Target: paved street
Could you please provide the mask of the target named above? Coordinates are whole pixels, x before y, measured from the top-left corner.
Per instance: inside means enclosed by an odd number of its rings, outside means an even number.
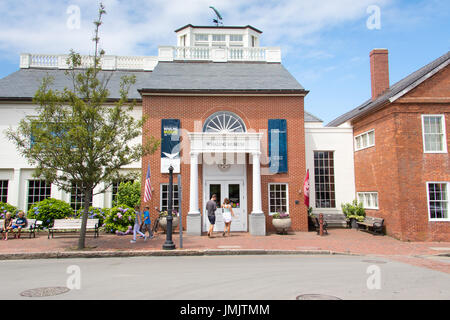
[[[79,266],[81,273],[81,289],[52,297],[52,299],[233,299],[274,299],[291,300],[302,294],[322,294],[334,296],[343,299],[450,299],[450,275],[446,273],[390,260],[384,257],[342,256],[267,256],[142,257],[130,258],[24,260],[2,261],[0,265],[0,273],[4,275],[0,289],[0,299],[36,299],[21,297],[20,293],[26,290],[43,287],[65,286],[70,275],[66,273],[68,266]],[[381,277],[381,289],[368,290],[367,279],[372,275],[367,273],[368,266],[378,266]],[[440,257],[441,263],[449,263],[450,258]]]

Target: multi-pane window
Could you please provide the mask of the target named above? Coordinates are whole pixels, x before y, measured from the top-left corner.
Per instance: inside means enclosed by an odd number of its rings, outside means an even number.
[[[335,193],[335,187],[334,164],[334,155],[333,151],[315,151],[314,154],[315,185],[315,194],[316,208],[336,208]]]
[[[432,220],[449,220],[448,210],[449,204],[449,182],[439,182],[437,183],[431,182],[427,184],[428,193],[428,197],[429,219]]]
[[[208,41],[209,39],[209,35],[207,34],[195,34],[195,41]]]
[[[444,116],[442,115],[422,115],[423,129],[422,127],[423,133],[424,152],[434,153],[447,152],[447,148],[446,144]]]
[[[84,199],[84,194],[82,190],[82,186],[76,185],[78,184],[73,183],[72,185],[71,192],[71,206],[75,211],[84,208],[84,204],[83,197]],[[92,200],[93,194],[91,194],[91,199],[88,207],[92,206]]]
[[[379,209],[378,200],[378,193],[376,192],[360,192],[356,195],[358,195],[358,202],[363,204],[364,209]]]
[[[373,130],[359,135],[355,137],[355,150],[357,151],[374,146],[375,144],[375,131]]]
[[[280,184],[270,183],[269,186],[269,215],[273,215],[273,214],[282,212],[289,213],[288,200],[288,184]]]
[[[8,187],[8,180],[0,180],[0,202],[7,203]]]
[[[235,42],[239,42],[243,41],[243,35],[230,35],[230,41]]]
[[[168,210],[169,198],[169,184],[161,184],[161,204],[160,202],[161,211],[166,211]],[[179,212],[179,208],[180,204],[179,199],[178,185],[174,184],[173,186],[172,199],[172,209],[177,212]]]
[[[43,201],[51,196],[51,184],[46,182],[45,180],[29,180],[28,183],[28,205],[31,205],[37,202]]]
[[[225,42],[226,40],[226,36],[222,34],[216,34],[212,35],[212,41],[217,42]]]

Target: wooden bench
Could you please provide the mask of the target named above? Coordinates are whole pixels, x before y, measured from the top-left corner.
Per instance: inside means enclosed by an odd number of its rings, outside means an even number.
[[[341,228],[339,227],[347,228],[348,226],[348,221],[345,215],[343,214],[323,214],[324,219],[327,223],[329,228]],[[318,218],[318,216],[317,214],[313,214],[314,216]]]
[[[320,225],[318,217],[314,215],[312,215],[312,219],[315,227],[316,229],[317,234],[319,235],[320,231]],[[328,233],[327,229],[328,225],[327,221],[324,218],[323,229],[324,233],[328,234]]]
[[[348,227],[348,223],[347,218],[344,214],[323,214],[324,218],[328,225],[328,227],[341,227],[346,228]]]
[[[35,220],[37,219],[27,219],[27,225],[26,227],[21,229],[21,233],[29,233],[29,237],[30,239],[32,235],[34,239],[36,237],[35,233],[36,229],[36,223],[38,222],[43,223],[40,221]],[[0,220],[0,233],[2,233],[5,231],[3,230],[4,224],[4,219],[2,220]],[[18,229],[14,229],[10,231],[8,232],[11,232],[16,238],[16,233],[18,233]],[[13,225],[15,225],[16,221],[16,219],[13,219]]]
[[[81,231],[82,219],[55,219],[53,226],[48,229],[48,237],[50,240],[50,234],[53,239],[55,232],[76,232]],[[99,219],[87,219],[86,231],[94,231],[94,238],[99,237]]]
[[[358,230],[359,230],[359,226],[364,226],[364,230],[370,231],[374,234],[379,234],[384,235],[383,228],[384,219],[375,217],[372,217],[366,216],[363,222],[357,222],[358,226]]]

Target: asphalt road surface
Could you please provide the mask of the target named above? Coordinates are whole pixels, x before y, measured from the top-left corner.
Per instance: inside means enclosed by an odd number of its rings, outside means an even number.
[[[0,261],[0,272],[3,276],[0,288],[0,299],[170,299],[197,299],[256,300],[260,299],[283,300],[294,300],[297,296],[305,294],[322,294],[347,299],[450,299],[450,274],[383,259],[354,256],[266,256],[211,256],[189,257],[156,257],[44,260]],[[26,290],[45,287],[64,287],[68,285],[73,289],[66,293],[46,298],[36,298],[24,297],[19,295]]]

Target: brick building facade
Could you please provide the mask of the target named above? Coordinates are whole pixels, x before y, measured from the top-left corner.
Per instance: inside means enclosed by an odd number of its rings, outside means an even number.
[[[377,196],[377,205],[372,202],[376,199],[370,199],[373,209],[366,209],[367,215],[384,218],[387,234],[402,240],[413,241],[450,241],[449,203],[450,161],[448,152],[450,125],[450,52],[417,71],[393,86],[389,86],[387,50],[374,50],[371,54],[372,98],[361,106],[330,123],[331,126],[349,124],[353,127],[355,140],[355,179],[357,195],[364,201],[368,194]],[[429,121],[435,121],[433,127]]]
[[[274,174],[263,174],[268,172],[268,164],[267,154],[262,154],[261,179],[262,211],[269,213],[268,183],[283,183],[288,184],[288,206],[292,221],[292,229],[298,231],[308,231],[306,208],[302,201],[295,205],[295,200],[302,200],[303,196],[299,192],[302,188],[306,170],[305,163],[305,150],[303,97],[284,96],[276,94],[272,96],[264,96],[251,94],[241,95],[227,95],[223,94],[213,95],[204,94],[197,96],[143,95],[143,114],[148,117],[144,130],[151,135],[158,136],[161,130],[161,119],[168,118],[180,119],[182,132],[196,132],[195,122],[204,123],[208,117],[217,112],[224,111],[232,112],[242,118],[248,130],[265,133],[263,140],[263,149],[267,150],[268,119],[287,118],[287,142],[289,146],[287,155],[288,161],[288,173]],[[188,188],[190,182],[189,143],[185,143],[186,148],[182,148],[181,160],[182,185],[186,186],[182,202],[183,224],[186,229],[186,218],[190,208]],[[143,158],[142,176],[145,178],[147,168],[145,164],[150,163],[152,175],[152,186],[158,186],[168,181],[168,174],[160,173],[160,155],[157,153]],[[241,191],[246,199],[245,214],[249,215],[252,211],[253,184],[251,156],[246,153],[245,162],[246,177],[245,182],[245,192]],[[199,155],[198,180],[199,207],[201,212],[205,213],[204,205],[206,194],[202,166],[202,155]],[[151,207],[158,206],[161,197],[159,188],[155,187],[153,194],[153,202],[146,204]],[[266,230],[273,231],[270,219],[266,219]],[[184,134],[181,139],[187,142],[188,136]]]

